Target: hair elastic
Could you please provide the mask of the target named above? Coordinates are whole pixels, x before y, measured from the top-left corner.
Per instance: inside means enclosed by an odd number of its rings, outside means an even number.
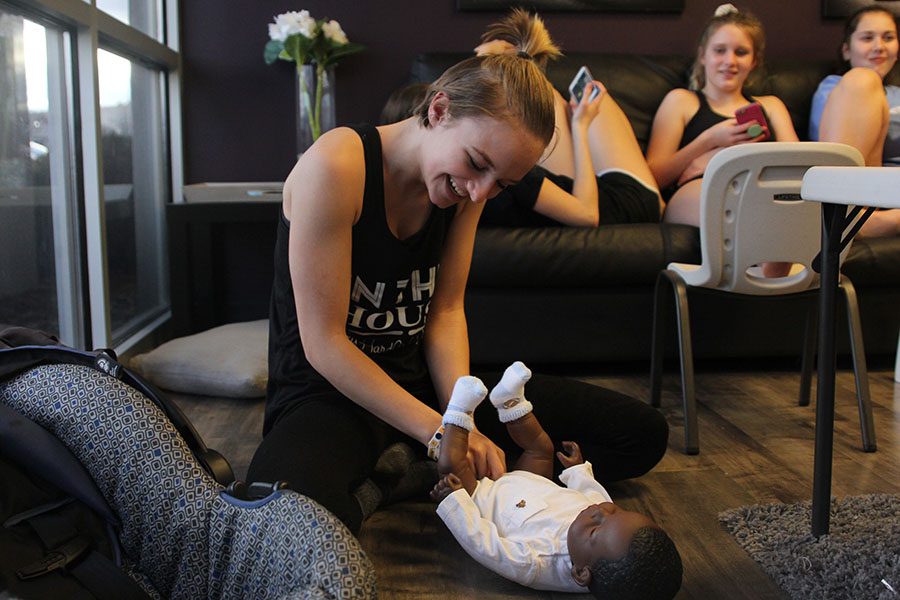
[[[729,3],[725,3],[717,7],[714,13],[714,17],[721,17],[730,14],[734,13],[738,13],[739,11],[733,4]]]

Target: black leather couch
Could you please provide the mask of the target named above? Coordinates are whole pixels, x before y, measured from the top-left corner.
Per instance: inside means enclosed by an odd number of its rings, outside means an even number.
[[[514,359],[539,364],[649,360],[653,287],[657,273],[672,261],[700,263],[698,229],[682,225],[640,224],[577,228],[482,228],[478,233],[466,300],[473,363],[503,365]],[[809,299],[792,296],[772,298],[726,297],[697,291],[690,296],[696,358],[754,358],[799,357]],[[686,85],[691,59],[681,56],[597,54],[571,54],[548,67],[548,78],[562,92],[583,63],[603,83],[628,116],[639,142],[645,149],[654,113],[668,90]],[[893,357],[900,328],[900,237],[855,241],[843,271],[857,287],[867,354],[872,358]],[[779,61],[758,69],[748,91],[755,95],[775,94],[786,103],[801,140],[806,136],[810,100],[819,81],[832,71],[826,61]],[[410,81],[432,81],[446,68],[469,54],[421,54],[412,65]],[[839,353],[849,353],[844,326],[839,328]],[[667,347],[674,353],[674,336]],[[891,80],[900,80],[896,69]]]

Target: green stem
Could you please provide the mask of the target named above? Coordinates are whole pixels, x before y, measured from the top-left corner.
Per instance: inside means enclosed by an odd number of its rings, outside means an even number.
[[[312,105],[310,95],[303,72],[304,65],[298,63],[298,71],[300,76],[301,98],[301,102],[305,104],[307,108],[307,117],[312,134],[312,141],[315,142],[319,136],[319,119],[318,112]]]
[[[313,136],[314,142],[321,134],[321,120],[320,122],[321,113],[322,99],[324,83],[325,70],[323,65],[317,63],[316,68],[316,88],[315,113],[313,128]]]

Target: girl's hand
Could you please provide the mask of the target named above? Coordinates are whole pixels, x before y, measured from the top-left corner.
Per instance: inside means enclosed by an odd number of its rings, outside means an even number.
[[[596,116],[599,111],[600,104],[607,94],[606,88],[598,81],[594,80],[588,84],[585,88],[580,102],[571,97],[570,102],[570,106],[572,110],[571,125],[572,129],[579,127],[585,130]],[[595,88],[600,91],[593,100],[589,100]]]
[[[506,463],[504,451],[476,429],[469,434],[468,441],[468,460],[472,464],[477,479],[484,477],[496,480],[506,472]]]
[[[582,464],[584,460],[578,444],[572,441],[563,441],[562,444],[565,452],[557,452],[556,455],[565,469],[575,465]]]
[[[740,124],[734,119],[728,119],[711,127],[705,132],[713,148],[720,148],[729,147],[741,143],[760,141],[765,138],[765,131],[761,134],[752,138],[747,134],[747,130],[756,122],[754,121]]]

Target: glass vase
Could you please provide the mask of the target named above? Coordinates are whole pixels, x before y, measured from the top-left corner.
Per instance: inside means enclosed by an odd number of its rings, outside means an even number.
[[[298,156],[311,146],[321,134],[335,126],[334,67],[322,68],[314,63],[301,65],[297,72],[297,148]]]

